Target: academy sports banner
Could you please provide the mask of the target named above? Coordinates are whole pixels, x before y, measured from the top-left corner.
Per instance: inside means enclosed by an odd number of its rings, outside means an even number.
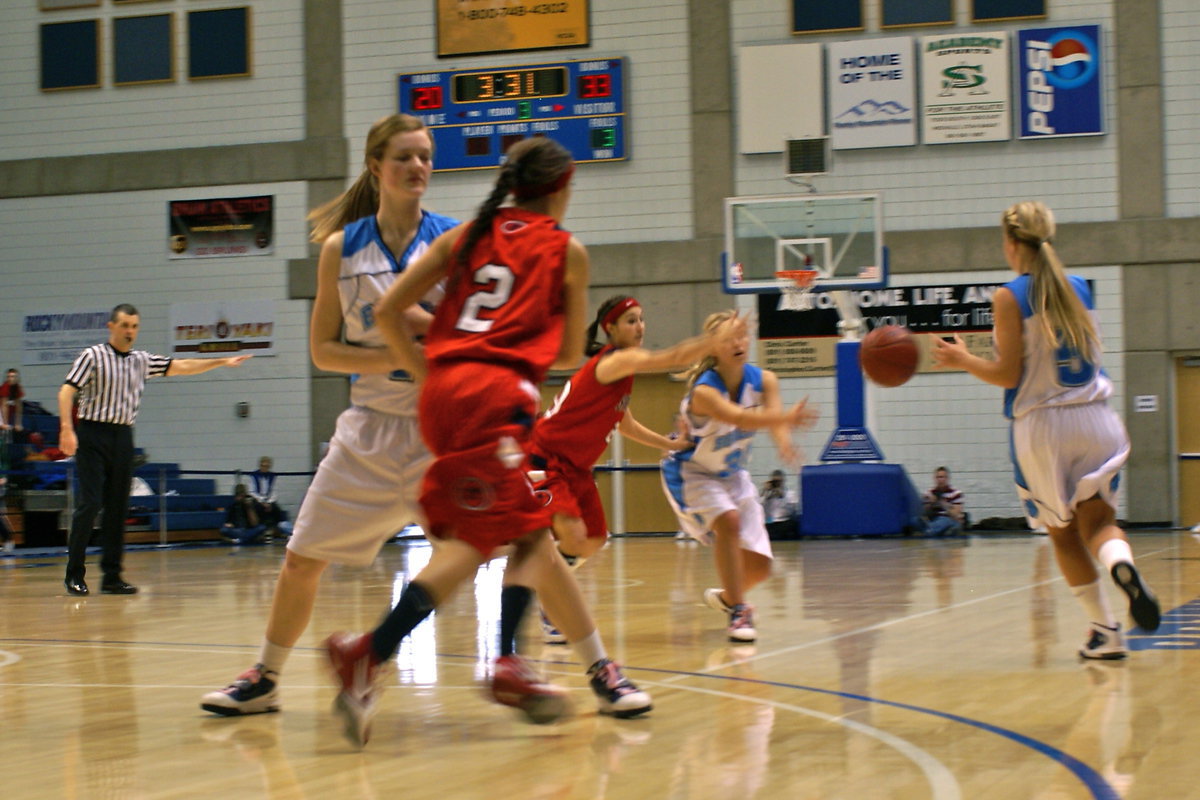
[[[920,40],[922,87],[922,142],[929,144],[992,141],[1011,139],[1011,110],[1009,88],[1009,56],[1007,31],[979,33],[924,36]]]
[[[273,253],[273,196],[250,197],[173,201],[168,202],[168,259],[183,259],[269,255]]]
[[[176,357],[190,358],[212,356],[229,356],[249,353],[258,356],[275,356],[274,321],[274,302],[269,300],[251,300],[250,301],[179,303],[171,304],[169,314],[171,340],[169,354]]]
[[[1104,108],[1101,77],[1103,72],[1102,33],[1099,25],[1070,26],[1019,30],[1017,36],[1020,124],[1020,139],[1033,139],[1072,136],[1104,134]]]
[[[827,50],[827,72],[831,145],[833,149],[856,149],[916,145],[915,103],[916,77],[911,36],[830,43]]]

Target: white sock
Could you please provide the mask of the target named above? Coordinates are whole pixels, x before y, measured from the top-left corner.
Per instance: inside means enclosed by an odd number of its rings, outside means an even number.
[[[1114,538],[1105,542],[1099,549],[1097,553],[1097,558],[1110,573],[1114,565],[1121,562],[1127,562],[1132,564],[1134,560],[1129,543],[1125,540],[1120,538]]]
[[[281,672],[293,648],[280,646],[264,639],[260,654],[259,662],[264,668],[265,672],[275,673],[277,675]]]
[[[584,664],[585,668],[589,668],[599,660],[607,658],[607,654],[600,636],[596,629],[589,636],[577,642],[572,642],[572,646],[577,656]]]
[[[1100,580],[1099,578],[1091,583],[1070,587],[1072,593],[1083,607],[1090,620],[1111,628],[1116,627],[1117,622],[1111,611]]]

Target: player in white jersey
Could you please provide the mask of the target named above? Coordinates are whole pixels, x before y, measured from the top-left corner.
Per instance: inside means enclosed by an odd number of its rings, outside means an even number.
[[[680,529],[702,542],[712,544],[721,587],[705,590],[705,603],[729,615],[728,635],[732,641],[747,642],[756,639],[752,607],[745,599],[746,592],[769,576],[773,556],[756,487],[746,469],[751,441],[757,429],[768,428],[783,460],[794,467],[798,456],[789,434],[792,427],[811,425],[817,417],[804,400],[786,411],[781,408],[778,381],[774,373],[748,363],[749,337],[747,333],[721,340],[714,357],[706,358],[690,369],[688,390],[681,404],[681,414],[686,423],[692,446],[671,453],[662,463],[663,488],[678,518]],[[730,310],[709,315],[703,329],[710,333],[737,314]]]
[[[417,500],[422,478],[431,458],[419,434],[416,418],[417,386],[394,362],[374,322],[374,306],[406,266],[427,250],[430,243],[458,221],[423,210],[421,205],[432,171],[433,141],[420,119],[399,113],[377,121],[367,136],[364,172],[346,193],[312,212],[313,240],[323,242],[318,267],[318,285],[310,329],[310,350],[316,367],[352,375],[351,406],[339,416],[334,436],[300,508],[277,583],[259,661],[225,689],[205,694],[200,705],[207,711],[227,716],[278,711],[278,677],[291,651],[309,623],[321,575],[329,562],[365,566],[374,559],[382,545],[409,522],[423,521]],[[412,329],[423,334],[432,317],[428,310],[416,306],[409,312]]]
[[[1127,537],[1115,520],[1119,472],[1130,454],[1129,438],[1120,417],[1106,404],[1114,386],[1100,365],[1101,340],[1090,289],[1084,279],[1066,274],[1052,244],[1056,226],[1051,211],[1041,202],[1017,202],[1002,214],[1004,254],[1018,277],[996,291],[993,300],[995,357],[990,360],[971,355],[958,335],[953,342],[937,341],[933,358],[942,365],[961,368],[984,381],[1005,387],[1005,413],[1012,421],[1012,446],[1016,483],[1027,514],[1047,526],[1061,572],[1091,620],[1088,640],[1079,653],[1085,658],[1117,659],[1127,655],[1119,624],[1108,604],[1094,560],[1098,560],[1128,597],[1131,616],[1140,628],[1153,632],[1160,624],[1159,604],[1137,571]]]

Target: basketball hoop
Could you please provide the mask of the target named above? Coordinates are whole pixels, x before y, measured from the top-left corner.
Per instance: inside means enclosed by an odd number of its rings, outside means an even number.
[[[776,279],[786,282],[781,286],[781,294],[777,306],[777,310],[784,311],[802,311],[811,310],[812,306],[811,292],[819,271],[812,269],[802,269],[798,270],[781,270],[775,272]]]

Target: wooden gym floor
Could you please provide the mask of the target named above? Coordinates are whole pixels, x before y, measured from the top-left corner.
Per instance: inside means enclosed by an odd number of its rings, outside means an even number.
[[[1134,552],[1167,613],[1157,635],[1131,634],[1132,656],[1122,663],[1083,663],[1074,655],[1086,628],[1041,536],[978,536],[967,539],[821,540],[777,543],[776,575],[754,593],[760,641],[753,647],[726,643],[721,616],[700,601],[715,575],[709,550],[665,537],[619,539],[578,572],[610,650],[656,702],[647,718],[624,721],[599,716],[569,648],[543,645],[531,619],[527,651],[553,680],[573,690],[577,715],[556,727],[533,728],[482,698],[481,684],[494,651],[502,561],[491,562],[403,646],[368,748],[357,752],[344,741],[328,709],[334,695],[317,645],[331,630],[369,628],[431,552],[423,542],[390,544],[369,570],[331,569],[325,576],[312,625],[284,672],[282,714],[216,718],[197,708],[200,694],[225,684],[255,660],[282,547],[145,550],[127,554],[127,578],[143,587],[139,596],[70,598],[62,592],[62,557],[0,558],[0,794],[7,800],[30,798],[469,798],[669,800],[756,798],[1200,798],[1198,687],[1200,665],[1200,543],[1188,532],[1156,531],[1133,534]]]

